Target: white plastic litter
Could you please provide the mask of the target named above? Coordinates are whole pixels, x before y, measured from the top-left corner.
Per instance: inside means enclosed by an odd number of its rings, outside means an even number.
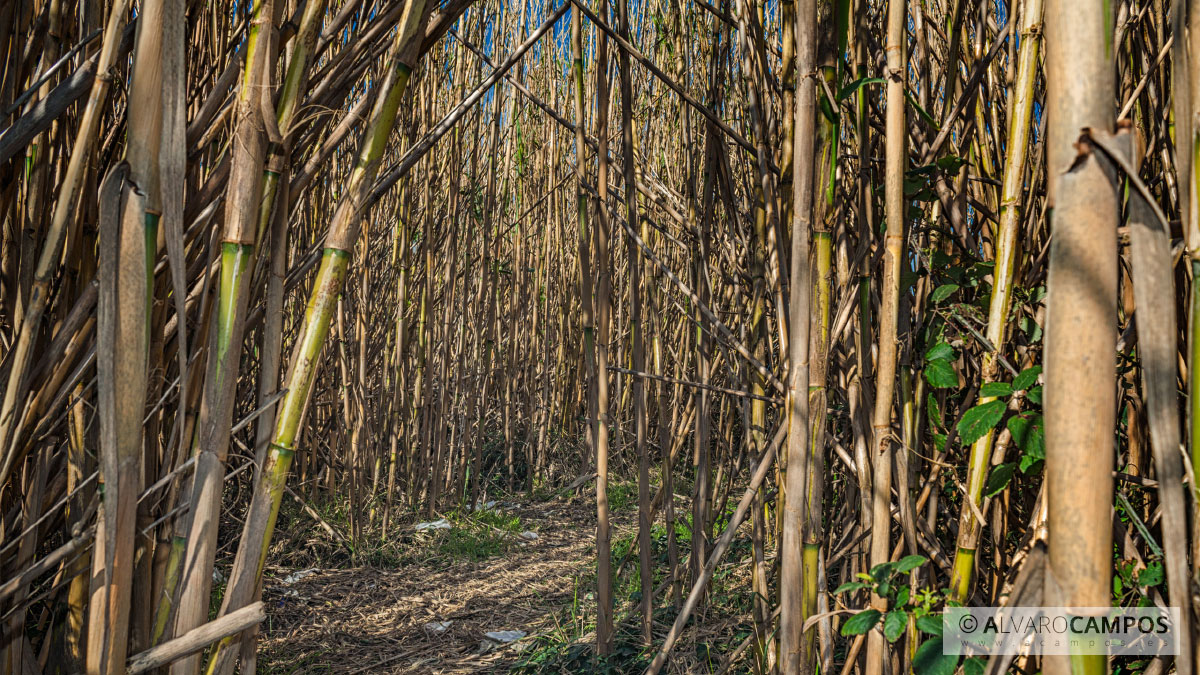
[[[317,569],[315,568],[310,568],[301,570],[288,575],[281,580],[282,584],[289,585],[293,584],[303,579],[316,573]]]
[[[530,541],[535,541],[539,539],[539,535],[535,532],[528,530],[521,532],[519,536],[523,539]]]
[[[424,531],[442,529],[451,529],[451,523],[444,518],[435,521],[419,523],[415,526],[416,531]]]
[[[484,633],[486,637],[492,640],[503,643],[507,643],[524,638],[527,634],[526,632],[517,630],[507,630],[505,631],[496,631]]]
[[[435,621],[426,623],[424,627],[426,631],[432,634],[439,634],[445,632],[453,622],[453,620],[448,620],[444,621]]]

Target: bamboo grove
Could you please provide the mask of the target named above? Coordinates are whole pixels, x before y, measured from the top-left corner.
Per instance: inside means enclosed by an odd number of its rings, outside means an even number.
[[[518,0],[22,0],[0,4],[0,660],[3,673],[256,673],[264,568],[295,540],[278,526],[281,508],[303,508],[357,561],[372,542],[399,538],[417,522],[497,496],[580,493],[595,503],[594,601],[587,609],[592,662],[623,672],[884,673],[1195,673],[1200,646],[1193,631],[1200,569],[1200,172],[1200,4],[1189,0]],[[943,655],[938,614],[946,605],[1179,606],[1181,654],[1156,661],[1083,656],[974,660]],[[732,569],[747,579],[738,637],[694,659],[705,622],[729,619],[713,606],[714,584]],[[609,492],[618,480],[636,484],[636,541],[615,555]],[[331,528],[310,505],[333,500],[345,505],[346,528]]]

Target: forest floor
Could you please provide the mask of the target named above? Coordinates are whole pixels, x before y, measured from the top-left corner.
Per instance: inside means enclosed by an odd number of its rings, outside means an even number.
[[[475,516],[448,517],[452,528],[417,533],[412,522],[400,526],[407,554],[389,564],[327,569],[316,567],[271,569],[265,578],[263,596],[269,609],[260,651],[260,673],[446,673],[507,672],[540,637],[569,635],[582,627],[563,625],[572,622],[578,605],[591,597],[594,575],[595,509],[585,498],[526,504],[502,503]],[[484,637],[486,632],[523,631],[528,637],[505,644]],[[627,518],[616,518],[615,537],[632,526]]]
[[[449,528],[417,531],[415,519],[395,525],[386,545],[361,546],[353,557],[298,507],[280,516],[278,549],[264,575],[263,597],[268,614],[259,643],[259,674],[463,673],[642,673],[650,655],[641,645],[633,620],[618,625],[615,655],[602,665],[595,662],[595,509],[592,491],[581,494],[499,502],[486,509],[438,514]],[[749,635],[749,580],[736,560],[749,553],[749,541],[738,536],[729,564],[721,564],[700,636],[692,623],[673,656],[668,672],[718,672],[725,656]],[[636,540],[636,487],[626,483],[610,490],[617,619],[634,617],[638,597]],[[659,640],[675,616],[669,603],[656,612],[655,627]],[[333,526],[344,525],[345,511],[316,507]],[[524,636],[509,643],[487,638],[487,632],[520,631]],[[655,556],[665,558],[665,533],[656,525]],[[678,496],[677,513],[687,513],[687,504]],[[690,536],[680,539],[682,563]],[[681,523],[676,532],[688,533]]]

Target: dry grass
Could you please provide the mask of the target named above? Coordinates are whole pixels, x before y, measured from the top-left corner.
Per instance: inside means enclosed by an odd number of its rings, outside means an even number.
[[[525,640],[481,654],[480,645],[487,631],[520,630],[534,636],[555,629],[562,609],[571,607],[581,580],[589,579],[594,563],[594,512],[586,500],[573,503],[553,502],[516,509],[524,528],[538,532],[539,538],[528,543],[515,538],[506,553],[480,562],[433,553],[425,556],[408,556],[398,569],[355,567],[344,569],[320,569],[289,585],[282,580],[296,570],[276,569],[264,580],[264,598],[269,608],[260,649],[260,673],[448,673],[502,672],[519,658]],[[424,628],[427,623],[448,620],[453,622],[442,634],[432,634]],[[412,533],[411,522],[402,531]]]
[[[595,509],[590,494],[515,507],[481,518],[450,514],[457,537],[444,530],[431,535],[414,533],[415,520],[401,524],[382,555],[359,557],[375,561],[374,566],[350,563],[351,557],[315,526],[296,519],[283,567],[270,568],[265,576],[263,596],[269,611],[260,642],[259,673],[304,673],[502,673],[536,656],[543,665],[528,672],[640,672],[641,647],[632,622],[618,628],[618,645],[624,653],[604,667],[592,664],[591,648],[594,640]],[[711,673],[719,671],[723,657],[742,641],[750,624],[748,566],[737,561],[748,554],[748,542],[742,542],[720,568],[701,626],[690,624],[673,654],[667,673]],[[633,615],[637,554],[627,561],[617,585],[618,616]],[[636,503],[613,513],[615,550],[626,548],[636,532]],[[503,646],[484,640],[486,631],[519,630],[528,633],[525,639]],[[656,617],[656,638],[661,640],[675,615],[661,600]],[[474,536],[487,553],[474,556],[463,544]],[[452,621],[444,632],[431,632],[427,623]],[[537,541],[525,541],[516,535],[526,529],[538,533]],[[504,540],[498,550],[488,531]],[[285,580],[300,571],[306,574],[288,584]],[[503,531],[482,521],[505,525]],[[731,673],[749,665],[746,659]]]

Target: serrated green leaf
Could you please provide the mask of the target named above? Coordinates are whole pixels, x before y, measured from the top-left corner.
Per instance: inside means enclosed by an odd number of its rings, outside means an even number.
[[[970,657],[963,660],[963,675],[984,675],[986,662],[982,657]]]
[[[938,342],[927,350],[924,357],[926,361],[941,360],[952,360],[955,356],[953,348],[948,344],[944,342]]]
[[[904,632],[907,621],[907,613],[902,610],[892,610],[887,613],[884,620],[883,631],[886,639],[890,642],[895,642]]]
[[[878,582],[881,582],[887,579],[892,573],[895,567],[896,563],[890,562],[885,562],[871,568],[869,572],[871,577]]]
[[[996,400],[977,405],[968,410],[959,421],[956,427],[963,443],[970,444],[993,429],[1003,416],[1006,406],[1006,402],[1002,400]]]
[[[1023,455],[1019,463],[1019,468],[1023,474],[1035,474],[1040,471],[1044,460],[1034,459],[1027,455]]]
[[[918,617],[916,621],[917,627],[922,632],[933,635],[940,636],[943,634],[943,624],[941,615],[927,615]]]
[[[943,641],[941,637],[935,637],[923,642],[914,655],[912,665],[913,672],[925,675],[953,675],[957,667],[958,655],[952,655],[943,654]]]
[[[914,554],[915,555],[908,555],[896,562],[895,567],[896,572],[901,573],[907,573],[929,561],[926,557]]]
[[[942,413],[936,397],[931,393],[927,395],[926,409],[928,418],[932,427],[941,428],[944,424]]]
[[[878,610],[872,609],[867,609],[853,616],[844,623],[841,629],[841,635],[846,636],[851,636],[865,633],[872,629],[878,622],[881,618],[881,614]]]
[[[1016,463],[1004,463],[993,468],[990,473],[984,488],[984,495],[989,497],[994,495],[1004,489],[1010,482],[1014,474],[1016,467]]]
[[[1027,413],[1014,416],[1007,421],[1006,425],[1016,444],[1022,451],[1021,467],[1022,472],[1026,472],[1036,463],[1045,459],[1045,448],[1043,419],[1041,415]]]
[[[1022,371],[1013,381],[1012,386],[1013,390],[1024,390],[1029,389],[1032,385],[1036,383],[1038,377],[1042,371],[1042,366],[1033,366]]]
[[[1161,562],[1157,561],[1153,561],[1147,565],[1145,569],[1138,573],[1137,578],[1137,583],[1141,586],[1155,586],[1161,583],[1163,579],[1163,570]]]
[[[980,397],[996,398],[997,397],[1007,396],[1012,393],[1013,387],[1009,383],[1001,382],[988,382],[981,385],[979,393]]]
[[[934,433],[933,435],[934,447],[935,451],[940,452],[944,452],[947,439],[947,434]]]
[[[1043,387],[1039,385],[1029,389],[1026,393],[1026,399],[1031,402],[1037,405],[1042,405],[1043,401]]]
[[[927,361],[924,372],[927,381],[933,388],[956,388],[958,385],[958,379],[957,374],[949,361],[942,359],[935,359],[937,360]]]
[[[961,287],[957,284],[950,283],[938,286],[930,295],[929,298],[930,303],[935,304],[940,303],[955,292]]]

